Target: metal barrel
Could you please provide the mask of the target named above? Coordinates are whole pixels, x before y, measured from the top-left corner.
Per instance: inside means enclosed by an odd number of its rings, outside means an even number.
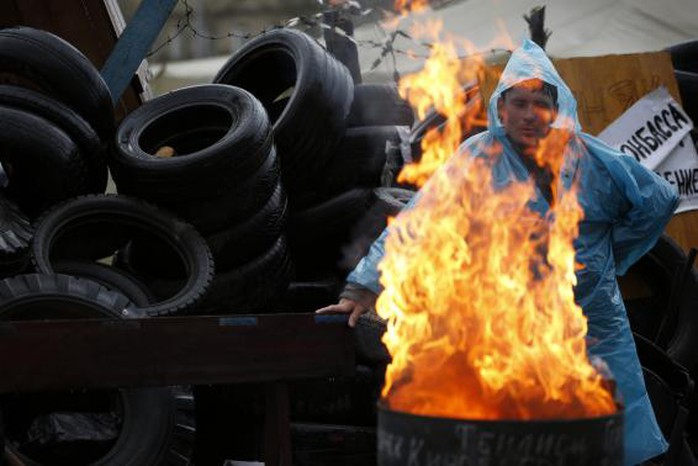
[[[468,420],[422,416],[389,410],[383,403],[379,403],[378,418],[378,466],[583,466],[623,466],[623,412],[621,408],[613,415],[591,418],[548,420]]]

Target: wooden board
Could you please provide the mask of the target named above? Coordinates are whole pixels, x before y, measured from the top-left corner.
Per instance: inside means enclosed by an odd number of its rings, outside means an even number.
[[[584,57],[553,60],[554,65],[577,99],[578,116],[584,132],[596,135],[617,118],[644,95],[662,85],[666,87],[674,99],[681,102],[669,52],[650,52],[636,54]],[[667,233],[687,251],[692,247],[698,247],[698,211],[689,211],[673,216],[666,229]],[[481,84],[481,91],[487,103],[503,69],[503,64],[490,68]]]
[[[320,316],[309,314],[198,316],[122,320],[100,319],[0,322],[0,354],[13,356],[0,358],[0,392],[63,389],[76,387],[97,388],[239,383],[350,375],[354,373],[354,337],[345,315]]]

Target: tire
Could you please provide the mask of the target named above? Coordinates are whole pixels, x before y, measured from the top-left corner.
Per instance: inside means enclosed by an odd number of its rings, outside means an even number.
[[[134,305],[121,293],[111,291],[93,281],[62,274],[50,274],[32,273],[0,280],[0,320],[32,320],[54,318],[89,318],[97,316],[119,318],[140,316]]]
[[[698,71],[694,72],[679,71],[674,71],[680,94],[683,108],[692,121],[698,121]]]
[[[18,204],[30,217],[34,217],[52,204],[74,196],[87,193],[89,173],[76,145],[65,132],[44,118],[20,110],[0,106],[0,146],[3,150],[0,159],[10,181],[5,189],[6,196]]]
[[[355,343],[357,360],[361,363],[372,367],[379,366],[384,366],[391,362],[391,356],[382,341],[382,337],[386,330],[387,326],[386,322],[374,313],[370,312],[364,314],[359,317],[355,330]]]
[[[204,235],[209,235],[215,232],[229,228],[234,225],[245,221],[263,207],[278,186],[280,179],[280,170],[276,150],[272,148],[261,166],[251,175],[227,191],[216,196],[203,199],[182,200],[176,203],[165,201],[158,203],[164,208],[170,210],[191,223]]]
[[[272,149],[271,127],[263,107],[250,93],[240,88],[216,84],[207,84],[180,89],[151,100],[129,114],[121,123],[116,134],[117,149],[110,163],[119,192],[140,197],[153,202],[175,202],[184,200],[205,199],[229,191],[241,183],[261,166]],[[163,145],[174,148],[176,155],[168,158],[153,156]]]
[[[191,454],[191,449],[182,448],[183,441],[176,442],[177,438],[182,436],[181,430],[188,427],[185,422],[173,422],[181,417],[176,410],[180,395],[169,388],[139,388],[116,390],[92,390],[88,392],[59,392],[4,395],[0,400],[9,441],[14,425],[22,430],[20,420],[29,415],[37,419],[40,410],[36,407],[42,405],[49,407],[57,400],[76,402],[81,399],[90,407],[89,395],[116,401],[116,408],[109,411],[119,411],[122,422],[116,439],[111,445],[101,446],[96,457],[91,458],[90,464],[106,466],[119,466],[125,464],[150,464],[154,465],[181,464],[182,458]],[[40,274],[27,274],[0,281],[0,320],[23,320],[110,317],[114,318],[135,316],[129,311],[133,307],[126,297],[89,280],[61,274],[44,275]],[[18,449],[16,442],[7,442],[8,449],[28,465],[43,464]],[[56,459],[49,453],[44,464],[55,464]],[[57,411],[54,403],[52,411]],[[87,446],[83,442],[82,451]]]
[[[410,149],[410,154],[413,161],[420,161],[422,153],[422,141],[427,134],[433,130],[443,133],[446,127],[447,119],[441,114],[435,110],[431,110],[422,120],[417,122],[413,127],[410,133],[409,141]],[[463,142],[470,137],[483,131],[487,130],[487,126],[473,126],[467,131],[463,131],[459,142]],[[474,88],[464,88],[465,93],[471,93]],[[467,107],[470,107],[470,102],[468,102]]]
[[[386,216],[396,216],[410,201],[416,193],[415,191],[402,188],[387,188],[381,187],[373,190],[373,194],[375,199],[375,207]]]
[[[412,126],[414,122],[414,113],[409,103],[400,97],[396,84],[357,84],[354,88],[354,97],[347,121],[348,127],[375,126]]]
[[[318,183],[317,192],[313,195],[313,199],[328,199],[348,190],[361,187],[372,188],[381,186],[381,179],[386,162],[386,158],[389,148],[400,144],[400,136],[396,126],[367,126],[347,129],[337,149]],[[300,204],[307,205],[307,201]]]
[[[8,199],[0,196],[0,271],[7,272],[7,266],[11,270],[20,263],[25,263],[28,258],[29,247],[33,234],[33,229],[27,216],[19,210],[18,206]]]
[[[666,51],[670,52],[674,69],[687,72],[698,73],[698,40],[690,40],[665,48]]]
[[[90,193],[103,193],[107,185],[107,177],[106,150],[96,133],[86,121],[65,104],[32,90],[16,86],[0,85],[0,106],[10,107],[28,112],[46,119],[65,132],[77,146],[81,156],[84,158],[88,173],[88,187]]]
[[[339,265],[343,258],[342,247],[352,242],[350,232],[370,207],[372,193],[370,189],[358,188],[346,192],[327,201],[302,211],[291,213],[288,226],[289,242],[298,280],[311,280],[320,275],[339,270]]]
[[[18,26],[0,30],[0,72],[14,74],[30,80],[43,91],[64,103],[85,119],[95,130],[103,142],[111,141],[114,128],[113,106],[110,91],[96,68],[80,51],[58,36],[45,31],[25,26]]]
[[[349,236],[351,240],[345,243],[342,249],[342,259],[339,265],[341,271],[347,273],[355,268],[363,257],[369,252],[371,244],[376,240],[387,226],[388,218],[396,216],[416,193],[410,190],[399,188],[382,188],[373,188],[371,205],[362,217],[356,221],[352,228]]]
[[[652,249],[629,269],[627,274],[620,279],[622,291],[626,280],[633,279],[640,282],[645,296],[624,300],[631,327],[634,332],[647,339],[654,341],[662,324],[670,311],[668,307],[673,286],[679,272],[684,270],[688,257],[681,247],[669,235],[663,234]],[[675,311],[675,321],[669,321],[664,325],[669,325],[670,335],[665,350],[677,362],[690,370],[694,377],[698,367],[698,342],[695,338],[695,332],[698,325],[695,309],[698,304],[698,271],[693,267],[684,278],[686,280],[682,289],[674,304],[679,307]]]
[[[274,306],[278,305],[291,280],[293,272],[293,266],[288,252],[286,239],[283,234],[270,249],[246,264],[229,271],[216,273],[210,292],[198,308],[199,314],[235,314],[256,312],[261,313],[275,311]]]
[[[289,29],[277,29],[257,36],[245,44],[231,56],[214,78],[214,82],[235,85],[248,90],[258,98],[267,110],[272,109],[274,103],[288,88],[293,88],[288,104],[273,124],[275,142],[280,155],[284,182],[291,198],[313,180],[326,164],[328,157],[337,146],[346,126],[346,121],[353,98],[353,81],[347,69],[320,46],[313,38],[302,32]],[[270,114],[275,115],[279,110],[272,110]]]
[[[329,424],[342,424],[354,426],[376,426],[377,406],[380,396],[383,374],[373,370],[367,366],[357,365],[354,375],[296,380],[289,382],[289,390],[290,418],[293,423],[303,422]],[[323,464],[336,464],[331,461]]]
[[[125,296],[138,307],[147,307],[147,305],[155,301],[154,295],[135,277],[122,270],[101,263],[93,262],[69,261],[62,261],[54,264],[54,272],[92,280],[110,290],[118,292]]]
[[[248,220],[225,230],[207,236],[206,240],[213,254],[218,270],[224,271],[248,262],[272,246],[285,230],[287,215],[287,204],[286,195],[280,182],[276,189],[263,208]]]
[[[202,299],[211,283],[214,267],[210,250],[202,237],[192,226],[149,204],[119,195],[92,195],[72,199],[50,210],[37,221],[32,249],[32,260],[37,270],[46,273],[52,273],[54,264],[62,260],[86,260],[93,261],[110,256],[134,238],[147,238],[158,244],[168,245],[170,254],[180,258],[182,272],[181,280],[175,294],[163,300],[137,309],[147,316],[156,316],[186,313]]]

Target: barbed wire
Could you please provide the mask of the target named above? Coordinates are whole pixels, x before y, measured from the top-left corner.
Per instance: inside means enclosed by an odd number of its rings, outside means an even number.
[[[318,0],[318,4],[326,6],[323,11],[308,15],[300,15],[286,20],[281,24],[270,25],[257,33],[230,31],[224,34],[214,35],[203,33],[194,26],[192,19],[195,13],[194,8],[189,4],[189,0],[178,0],[184,9],[182,16],[176,21],[174,32],[147,54],[145,58],[150,58],[169,45],[179,36],[186,31],[190,31],[194,37],[213,41],[234,38],[248,40],[276,29],[285,28],[294,28],[307,32],[314,28],[327,29],[353,43],[358,47],[365,48],[380,49],[379,57],[372,63],[370,70],[374,70],[379,66],[389,57],[392,63],[393,73],[397,78],[397,55],[403,55],[418,59],[425,59],[429,57],[428,53],[418,53],[413,50],[396,47],[395,42],[400,38],[407,40],[413,45],[427,49],[432,49],[436,45],[430,42],[416,39],[406,32],[397,28],[391,31],[387,31],[381,25],[379,20],[375,20],[374,25],[383,33],[385,38],[381,41],[371,40],[358,40],[341,28],[326,22],[324,17],[328,12],[332,12],[363,20],[377,10],[379,16],[385,17],[396,14],[381,7],[365,8],[356,0],[349,0],[341,2],[331,2],[327,4],[322,0]],[[460,55],[456,58],[463,59],[474,56],[503,52],[511,53],[511,50],[503,48],[491,48],[486,50]]]

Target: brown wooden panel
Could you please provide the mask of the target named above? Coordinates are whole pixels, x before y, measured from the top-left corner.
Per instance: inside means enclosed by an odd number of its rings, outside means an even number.
[[[6,322],[0,323],[0,391],[54,389],[74,387],[112,387],[251,382],[352,374],[354,369],[353,331],[346,325],[346,317],[332,316],[317,317],[312,314],[284,314],[280,315],[214,317],[210,316],[177,317],[125,320],[91,320]]]

